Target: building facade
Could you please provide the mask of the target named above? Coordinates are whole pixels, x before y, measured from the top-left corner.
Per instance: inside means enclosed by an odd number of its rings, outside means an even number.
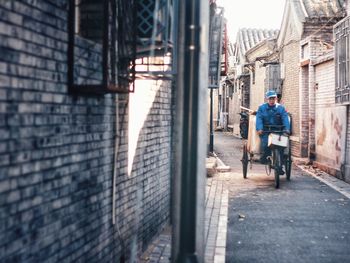
[[[234,62],[230,65],[232,73],[227,77],[226,82],[227,95],[228,125],[232,130],[234,134],[239,135],[239,114],[243,108],[254,110],[254,107],[258,104],[258,100],[261,99],[260,104],[263,103],[264,96],[262,98],[255,92],[258,90],[260,95],[265,89],[265,84],[260,86],[260,81],[265,83],[265,69],[260,66],[263,65],[259,62],[256,64],[256,57],[262,55],[266,55],[266,49],[268,50],[272,49],[271,42],[264,42],[264,40],[270,39],[276,37],[278,33],[278,30],[259,29],[247,29],[246,28],[238,30],[234,51],[230,59]],[[259,74],[255,74],[257,70]],[[252,90],[252,86],[254,86],[254,90]]]
[[[309,90],[315,85],[307,80],[314,78],[314,72],[310,72],[307,65],[312,57],[327,49],[327,45],[331,42],[333,34],[333,25],[345,16],[345,1],[331,1],[333,4],[322,2],[316,3],[309,0],[305,0],[298,2],[286,0],[285,7],[280,33],[277,40],[277,47],[279,54],[279,61],[284,64],[284,77],[282,87],[282,95],[285,106],[292,116],[292,155],[296,157],[307,158],[312,157],[315,146],[314,145],[314,100],[313,93]],[[324,43],[320,46],[314,45],[310,46],[301,41],[309,37],[314,38]]]
[[[102,93],[72,92],[67,84],[69,71],[68,46],[69,2],[65,0],[51,1],[0,1],[0,38],[0,201],[0,246],[1,262],[122,262],[126,261],[135,262],[139,254],[170,220],[171,186],[171,169],[172,113],[174,104],[172,81],[136,80],[134,93]],[[76,40],[78,44],[74,50],[82,55],[74,72],[83,80],[94,82],[101,77],[101,72],[88,70],[99,59],[97,54],[102,48],[100,43],[82,38]]]

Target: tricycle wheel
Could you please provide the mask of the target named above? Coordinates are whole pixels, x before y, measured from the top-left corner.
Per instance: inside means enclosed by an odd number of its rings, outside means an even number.
[[[245,143],[243,146],[243,154],[242,158],[241,162],[242,160],[243,174],[243,178],[245,178],[246,180],[247,176],[248,162],[249,161],[248,158],[248,153],[247,146]]]
[[[267,161],[265,165],[265,170],[267,175],[270,175],[271,173],[271,167],[272,165],[271,158],[270,155],[267,159]]]
[[[289,180],[290,180],[291,172],[292,164],[291,155],[291,151],[289,148],[288,155],[285,156],[285,163],[286,175],[286,179]]]
[[[279,148],[278,150],[277,148],[273,150],[273,164],[274,168],[275,184],[275,188],[279,188],[280,176],[280,172],[282,168],[281,156],[280,153]]]

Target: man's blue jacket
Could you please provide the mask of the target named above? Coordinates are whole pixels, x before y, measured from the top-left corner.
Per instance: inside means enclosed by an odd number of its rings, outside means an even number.
[[[269,106],[268,102],[264,104],[260,105],[257,112],[256,117],[256,129],[257,131],[262,130],[264,130],[264,125],[282,125],[284,126],[283,130],[286,131],[290,132],[290,122],[288,116],[288,114],[283,105],[277,103],[273,106]]]

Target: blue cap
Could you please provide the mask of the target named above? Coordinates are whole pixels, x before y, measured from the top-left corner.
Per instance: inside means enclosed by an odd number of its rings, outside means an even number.
[[[266,92],[265,97],[268,98],[273,97],[277,97],[277,94],[274,90],[270,90]]]

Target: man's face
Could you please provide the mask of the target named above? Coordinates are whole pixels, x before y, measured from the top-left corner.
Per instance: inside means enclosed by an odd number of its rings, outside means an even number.
[[[269,106],[274,106],[276,104],[277,98],[278,97],[270,97],[269,99],[268,97],[268,102]]]

